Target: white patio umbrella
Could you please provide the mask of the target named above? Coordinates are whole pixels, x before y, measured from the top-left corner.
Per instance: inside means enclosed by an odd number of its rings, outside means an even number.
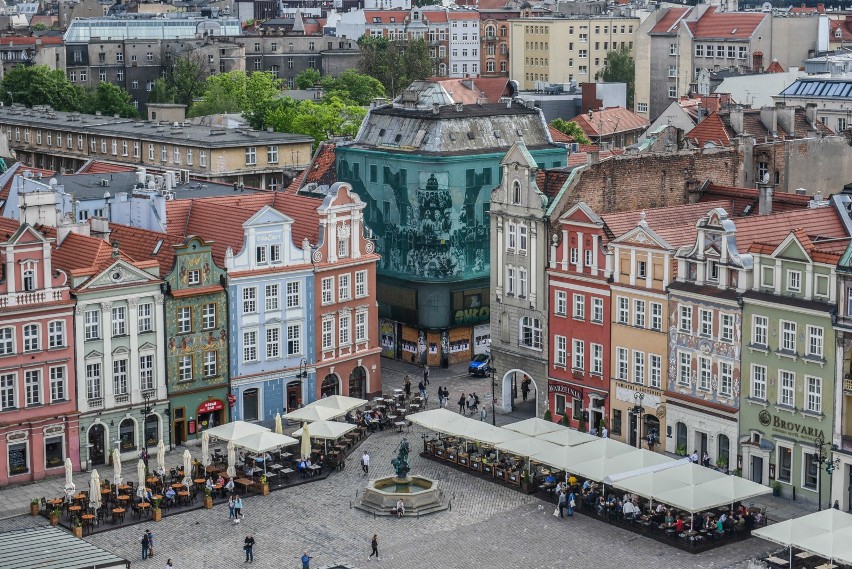
[[[234,478],[236,475],[235,465],[236,459],[235,445],[232,441],[227,444],[228,460],[228,465],[226,471],[227,476],[230,478]]]
[[[145,474],[146,468],[143,460],[140,459],[137,464],[137,476],[138,480],[137,497],[144,498],[145,494],[145,489],[146,485]]]
[[[309,427],[307,423],[303,423],[302,429],[301,444],[300,452],[303,459],[309,457],[311,453],[311,448]]]
[[[93,469],[91,475],[89,491],[89,503],[90,507],[96,510],[101,507],[101,499],[100,478],[97,469]]]
[[[322,420],[330,420],[345,415],[345,411],[336,410],[328,407],[318,406],[307,406],[287,413],[286,418],[291,421],[307,421],[312,422]]]
[[[162,476],[165,472],[165,449],[164,444],[162,439],[160,439],[157,446],[157,467],[158,471]]]
[[[339,395],[332,395],[327,397],[319,399],[305,406],[308,407],[327,407],[344,413],[367,404],[368,400]]]
[[[283,428],[281,414],[277,412],[275,419],[275,428],[274,430],[276,434],[282,435],[283,433]]]
[[[323,439],[325,451],[327,454],[327,441],[338,439],[347,433],[355,429],[357,425],[342,422],[332,421],[319,421],[310,424],[310,437]],[[303,433],[303,429],[299,429],[293,433],[293,437],[300,437]]]
[[[75,493],[76,487],[73,481],[73,465],[70,458],[71,457],[67,457],[64,464],[65,468],[65,491],[69,496],[73,496]]]
[[[114,473],[113,480],[114,484],[119,485],[122,483],[122,478],[121,471],[122,469],[120,453],[118,447],[113,450],[113,467]]]
[[[192,458],[190,453],[187,448],[184,452],[183,457],[184,475],[183,484],[188,488],[191,486],[192,482],[191,474],[192,470]]]
[[[210,465],[211,461],[209,451],[209,442],[210,438],[206,430],[202,435],[202,441],[201,450],[202,456],[201,460],[202,464],[205,468]]]

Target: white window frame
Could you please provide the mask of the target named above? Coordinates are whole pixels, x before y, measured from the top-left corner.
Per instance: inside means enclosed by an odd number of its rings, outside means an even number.
[[[692,357],[690,352],[678,350],[678,370],[677,381],[678,385],[687,387],[691,385],[692,371],[691,363]]]
[[[788,292],[801,292],[802,288],[802,272],[790,269],[786,271],[787,280],[786,285]]]
[[[723,361],[718,361],[719,373],[719,393],[723,396],[730,397],[733,392],[733,373],[734,367],[732,363]]]
[[[242,291],[242,310],[243,314],[252,314],[257,313],[257,287],[244,287]]]
[[[641,328],[645,328],[646,320],[646,301],[638,299],[634,299],[633,306],[633,326]]]
[[[580,339],[572,339],[572,369],[579,371],[585,371],[585,342]]]
[[[281,327],[278,325],[267,325],[265,329],[265,354],[267,360],[281,357]]]
[[[565,368],[567,365],[567,338],[563,335],[554,335],[554,366]]]
[[[628,297],[619,296],[617,299],[617,322],[620,324],[629,325],[629,312],[630,306]]]
[[[699,335],[703,337],[712,338],[713,336],[713,311],[706,309],[699,309]]]
[[[633,371],[632,382],[636,384],[644,385],[645,383],[646,359],[645,352],[636,350],[633,350]]]
[[[557,290],[554,296],[555,300],[554,307],[554,311],[555,315],[562,316],[567,316],[567,291]]]
[[[768,317],[760,315],[753,315],[752,320],[752,345],[759,346],[768,347],[768,332],[769,322]]]
[[[806,391],[805,396],[805,403],[804,410],[811,413],[820,414],[822,413],[822,395],[823,391],[822,386],[822,378],[816,376],[806,375],[805,378],[805,387]]]
[[[807,355],[814,358],[823,358],[824,354],[824,328],[816,326],[808,325],[807,330],[808,339],[807,346]]]
[[[573,296],[573,301],[572,316],[574,319],[585,320],[585,294],[578,294],[574,293]]]
[[[616,349],[616,379],[623,381],[629,381],[629,352],[626,348],[618,347]]]
[[[591,362],[590,373],[596,375],[603,375],[604,369],[604,348],[602,344],[591,343]]]
[[[334,303],[334,276],[322,278],[321,283],[321,299],[322,305],[326,305]]]
[[[649,364],[649,387],[656,388],[660,388],[662,383],[662,356],[655,354],[648,354]]]
[[[265,311],[276,311],[280,309],[280,286],[277,282],[272,284],[268,284],[264,286],[264,299]]]
[[[367,282],[367,276],[368,272],[365,270],[355,271],[355,298],[361,298],[366,297],[368,293]]]
[[[257,342],[258,330],[244,330],[242,340],[243,346],[243,362],[246,363],[254,362],[258,361]]]
[[[116,306],[111,309],[112,337],[127,335],[127,306]]]
[[[794,371],[778,369],[778,404],[786,406],[791,408],[795,407],[796,375]]]
[[[781,333],[781,337],[779,340],[779,349],[786,352],[792,353],[796,353],[797,349],[797,322],[785,320],[780,320],[779,325]]]
[[[688,333],[692,333],[692,307],[687,305],[680,305],[678,313],[679,314],[678,323],[678,330],[682,332]]]
[[[604,303],[603,299],[596,297],[592,297],[592,317],[591,322],[596,323],[603,323],[604,315]]]
[[[145,333],[153,331],[153,303],[140,303],[137,308],[138,319],[138,333]]]
[[[698,364],[698,382],[697,389],[702,391],[709,392],[711,388],[712,376],[712,359],[705,356],[697,356]]]

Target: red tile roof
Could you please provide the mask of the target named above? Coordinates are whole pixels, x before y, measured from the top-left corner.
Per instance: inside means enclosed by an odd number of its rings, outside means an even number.
[[[560,131],[549,125],[548,124],[548,129],[552,138],[554,142],[565,143],[569,143],[576,142],[574,138]]]
[[[536,183],[540,191],[551,198],[556,196],[567,180],[570,175],[570,171],[562,170],[545,170],[539,169],[536,173]]]
[[[134,259],[139,260],[155,259],[160,267],[160,274],[164,275],[171,271],[175,259],[174,247],[182,243],[183,239],[179,236],[114,223],[110,223],[111,234],[110,238],[113,242],[118,241],[120,249]],[[158,254],[153,254],[156,249]]]
[[[831,19],[829,22],[830,30],[829,37],[830,41],[852,41],[852,23],[848,19],[838,20]],[[837,30],[840,30],[840,38],[837,37]]]
[[[602,110],[592,111],[588,114],[581,114],[572,119],[589,137],[607,136],[612,134],[639,130],[647,128],[650,123],[647,119],[621,107],[611,107]]]
[[[111,243],[99,238],[73,233],[69,233],[61,243],[57,245],[52,254],[52,260],[55,266],[65,271],[72,276],[93,276],[106,268],[111,263],[115,261],[112,256],[113,248]],[[56,228],[40,225],[35,227],[47,237],[52,238],[57,238]],[[120,252],[120,257],[126,261],[133,263],[133,259],[124,252]]]
[[[452,11],[448,12],[448,19],[453,20],[479,20],[480,16],[478,12],[470,10],[465,10],[463,11]]]
[[[690,8],[670,8],[666,13],[655,25],[651,30],[650,33],[671,33],[675,32],[682,17],[692,9]]]
[[[821,3],[814,7],[808,7],[806,4],[802,3],[800,7],[791,7],[790,13],[795,14],[817,13],[821,14],[825,14],[825,5]]]
[[[777,60],[778,59],[774,59],[764,72],[769,73],[784,73],[784,69]]]
[[[753,244],[758,243],[766,245],[772,245],[772,249],[782,242],[793,229],[800,229],[813,241],[829,238],[838,238],[847,237],[845,227],[834,207],[822,207],[818,208],[759,216],[751,216],[736,220],[736,238],[738,250],[742,253],[750,250]]]
[[[731,142],[731,138],[728,133],[727,129],[721,118],[717,112],[713,112],[687,133],[688,139],[697,146],[702,147],[709,143],[719,146],[728,146]]]
[[[130,172],[135,170],[135,168],[130,166],[91,160],[78,170],[75,174],[100,174],[117,173]]]
[[[750,39],[765,18],[767,14],[761,13],[729,12],[717,13],[715,7],[711,7],[696,21],[686,22],[695,39]]]
[[[742,119],[743,133],[738,132],[731,124],[731,109],[724,109],[718,113],[713,113],[691,130],[687,135],[688,139],[693,143],[699,146],[704,146],[707,142],[712,142],[717,145],[729,145],[730,141],[740,134],[745,134],[753,136],[757,139],[772,138],[776,135],[766,127],[761,119],[761,109],[742,109]],[[781,138],[804,138],[810,130],[815,129],[823,134],[833,134],[832,130],[819,121],[815,125],[811,125],[803,108],[794,107],[793,132],[787,131],[779,119],[777,123],[777,136]]]
[[[304,183],[315,183],[319,185],[330,185],[336,182],[335,153],[336,145],[332,142],[325,141],[320,144],[311,163],[306,171],[306,175],[304,178]]]
[[[573,167],[580,166],[589,163],[589,154],[593,152],[598,152],[598,161],[602,161],[617,156],[623,155],[625,151],[623,148],[616,148],[604,151],[600,151],[600,147],[596,145],[580,145],[580,152],[571,153],[568,158],[568,166]]]
[[[60,45],[63,40],[63,36],[42,36],[38,37],[32,36],[28,37],[13,36],[9,37],[0,37],[0,46],[19,46],[23,47],[30,46],[34,46],[38,44],[45,45]]]
[[[745,188],[724,186],[711,183],[707,185],[698,201],[702,203],[724,199],[731,199],[733,208],[727,212],[730,217],[737,217],[745,215],[745,209],[750,206],[749,215],[757,215],[758,211],[759,191],[753,188]],[[811,196],[786,193],[782,192],[775,192],[772,197],[772,206],[773,212],[778,213],[807,209],[811,201]]]
[[[731,200],[716,200],[718,201],[695,204],[690,204],[643,210],[645,215],[645,220],[649,227],[668,241],[673,245],[688,244],[695,235],[695,223],[712,208],[720,207],[727,210],[731,205]],[[613,238],[619,237],[637,226],[641,218],[641,211],[633,211],[614,213],[601,215]],[[687,224],[691,224],[692,228],[691,232],[682,228]],[[681,237],[677,237],[677,231],[686,234]]]

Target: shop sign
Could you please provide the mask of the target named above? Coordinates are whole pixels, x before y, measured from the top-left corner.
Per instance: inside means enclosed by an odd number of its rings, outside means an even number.
[[[236,403],[237,399],[235,395],[231,394],[228,394],[227,397],[228,402],[230,407],[234,407]]]
[[[643,393],[642,406],[655,409],[659,408],[662,402],[660,396],[653,393],[650,390],[639,387],[630,388],[619,386],[617,386],[615,396],[616,400],[628,403],[632,406],[637,404],[638,400],[634,397],[636,393]]]
[[[793,421],[785,420],[778,416],[773,416],[768,410],[764,410],[759,413],[758,417],[759,423],[765,427],[770,427],[773,431],[794,436],[812,438],[820,436],[825,437],[823,430],[819,427],[814,427],[800,424]]]
[[[52,425],[44,428],[43,432],[45,436],[58,435],[64,433],[65,429],[64,425]]]
[[[7,433],[6,438],[8,442],[12,442],[24,440],[28,438],[28,431],[14,431]]]
[[[197,411],[198,415],[212,412],[218,411],[224,409],[224,405],[222,401],[218,400],[208,400],[199,405]]]
[[[566,394],[575,399],[583,400],[583,394],[582,390],[574,387],[562,384],[548,383],[548,389],[549,393]]]

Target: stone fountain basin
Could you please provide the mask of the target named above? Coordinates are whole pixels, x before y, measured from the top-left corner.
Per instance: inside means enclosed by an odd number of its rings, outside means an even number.
[[[361,501],[362,506],[386,512],[395,507],[398,500],[402,499],[407,513],[423,509],[433,508],[442,503],[441,494],[435,481],[421,476],[412,476],[405,479],[394,477],[388,477],[372,480],[368,483]]]

